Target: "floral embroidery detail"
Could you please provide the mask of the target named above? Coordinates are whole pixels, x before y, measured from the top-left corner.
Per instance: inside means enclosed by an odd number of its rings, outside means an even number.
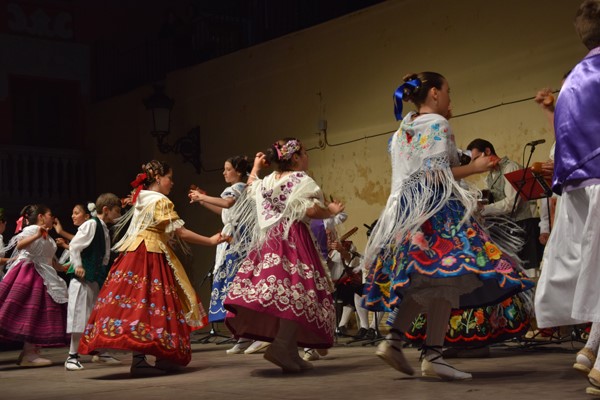
[[[490,242],[485,242],[484,247],[486,253],[488,258],[491,260],[498,260],[502,257],[502,253],[496,245]]]
[[[329,289],[329,281],[327,276],[313,266],[307,264],[300,259],[293,261],[284,254],[269,252],[264,253],[259,256],[252,251],[240,266],[237,275],[234,279],[227,296],[227,302],[238,303],[237,299],[241,299],[243,303],[251,304],[258,303],[265,309],[273,308],[281,312],[291,312],[296,316],[301,318],[332,336],[335,325],[335,312],[331,298],[327,293]]]
[[[490,239],[487,234],[473,218],[467,223],[461,223],[464,208],[460,207],[457,201],[450,201],[446,207],[423,224],[417,233],[398,239],[399,245],[394,249],[383,248],[380,254],[368,268],[365,291],[365,305],[374,310],[389,310],[396,306],[400,300],[399,293],[411,286],[411,274],[423,274],[431,278],[442,278],[459,276],[467,274],[474,274],[482,280],[495,279],[501,289],[525,290],[533,286],[533,282],[515,271],[512,259],[508,258]],[[382,254],[390,253],[394,256],[382,258]]]
[[[270,220],[268,219],[279,217],[285,209],[286,204],[285,203],[289,195],[297,184],[300,183],[300,178],[304,173],[292,173],[286,183],[279,186],[278,190],[261,188],[261,194],[263,199],[262,204],[262,210],[261,214],[265,216],[265,220]]]
[[[446,334],[446,343],[457,345],[474,345],[479,344],[483,345],[520,336],[529,328],[530,319],[523,301],[518,295],[506,299],[499,304],[475,309],[453,310],[449,322],[449,328]],[[414,319],[406,334],[406,339],[416,344],[422,342],[426,337],[427,318],[422,314]]]
[[[502,273],[510,273],[514,272],[514,268],[513,267],[510,263],[503,259],[501,259],[495,267],[495,270]]]
[[[484,321],[484,314],[482,310],[478,310],[474,312],[476,320],[476,321],[478,325],[481,325]]]
[[[423,232],[417,231],[412,237],[412,244],[417,246],[420,250],[425,250],[429,249],[429,244],[425,235]]]
[[[123,293],[118,294],[111,291],[103,297],[99,297],[94,307],[95,311],[102,308],[111,309],[115,307],[131,309],[146,315],[150,318],[166,319],[168,321],[175,321],[179,325],[186,325],[185,316],[183,310],[177,311],[165,305],[160,306],[144,297],[138,300],[134,297],[136,292],[146,292],[150,299],[157,297],[161,298],[172,297],[174,302],[178,302],[178,292],[174,285],[164,285],[160,279],[156,278],[151,281],[146,277],[141,277],[131,271],[116,270],[109,275],[110,284],[122,288]],[[97,320],[92,324],[88,324],[84,333],[85,342],[90,342],[98,336],[116,340],[123,336],[141,343],[157,342],[164,351],[176,351],[185,357],[191,354],[189,336],[181,337],[176,333],[166,331],[164,326],[156,327],[137,319],[132,321],[113,317],[106,317],[101,320]],[[124,293],[133,293],[133,296],[129,296]]]
[[[189,346],[189,338],[183,337],[179,337],[176,333],[166,332],[163,327],[156,328],[136,320],[129,322],[111,318],[104,318],[101,325],[97,322],[92,325],[88,325],[84,334],[85,341],[93,340],[96,336],[101,335],[111,338],[116,338],[124,334],[130,336],[141,343],[146,343],[154,341],[158,341],[163,349],[168,350],[173,350],[178,349],[179,352],[190,353]]]
[[[452,316],[450,320],[450,327],[455,330],[457,330],[458,329],[461,318],[461,316]]]
[[[447,256],[442,259],[441,264],[444,266],[450,266],[454,265],[457,261],[457,260],[455,257],[451,256]]]
[[[497,310],[494,310],[491,315],[490,318],[490,325],[491,325],[493,329],[504,328],[507,324],[507,320],[504,316],[500,315],[499,314]]]
[[[447,134],[450,132],[447,124],[436,123],[425,126],[421,129],[414,131],[414,124],[410,123],[404,124],[403,122],[401,132],[399,132],[397,137],[391,140],[399,140],[405,144],[404,146],[400,146],[399,153],[403,158],[410,160],[414,157],[416,157],[432,147],[435,142],[440,142],[443,140],[447,140],[453,142],[453,135]]]

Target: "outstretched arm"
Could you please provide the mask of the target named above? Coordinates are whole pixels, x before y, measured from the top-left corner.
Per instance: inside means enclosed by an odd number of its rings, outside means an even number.
[[[72,240],[74,236],[74,235],[68,232],[64,231],[60,222],[58,218],[54,218],[54,228],[57,233],[62,237],[68,240]]]
[[[210,237],[200,235],[183,227],[182,227],[175,230],[176,235],[181,239],[189,243],[202,245],[209,246],[213,246],[218,244],[224,241],[220,233],[218,233]]]
[[[317,204],[310,208],[306,212],[306,216],[312,219],[326,219],[334,216],[343,211],[345,207],[340,201],[334,201],[328,204],[327,208],[322,207]]]
[[[265,154],[261,152],[258,152],[255,157],[253,167],[247,181],[248,186],[249,185],[255,180],[259,179],[258,175],[260,171],[263,167],[268,165]]]
[[[20,250],[27,247],[28,246],[43,235],[43,231],[47,231],[45,228],[40,226],[35,234],[31,236],[26,237],[21,240],[17,242],[17,247],[16,245],[17,250]]]
[[[473,159],[469,164],[461,166],[453,167],[451,168],[453,175],[456,180],[459,180],[475,174],[482,173],[490,170],[496,165],[497,161],[492,158],[492,156],[480,156],[480,157]]]
[[[535,95],[534,101],[539,104],[547,118],[551,127],[554,128],[554,119],[555,99],[550,88],[544,88],[537,92],[536,97]]]
[[[232,207],[235,203],[236,199],[232,197],[220,198],[222,197],[215,197],[209,196],[197,190],[191,190],[188,195],[190,199],[190,203],[198,202],[199,204],[204,206],[217,214],[221,214],[222,209]]]

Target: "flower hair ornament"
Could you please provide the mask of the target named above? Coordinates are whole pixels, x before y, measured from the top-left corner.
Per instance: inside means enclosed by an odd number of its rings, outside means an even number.
[[[135,204],[136,201],[140,191],[142,190],[145,182],[147,178],[147,174],[145,173],[139,173],[141,174],[137,174],[136,179],[129,184],[134,188],[134,192],[132,198],[132,204]]]
[[[286,161],[291,159],[294,153],[298,152],[301,147],[299,140],[293,139],[288,141],[283,145],[281,145],[277,142],[274,143],[274,146],[277,152],[279,162],[280,161]]]
[[[410,93],[414,92],[420,88],[422,83],[420,79],[416,78],[405,82],[396,89],[394,93],[394,110],[395,116],[397,121],[402,120],[402,115],[403,103],[404,97]]]
[[[87,208],[90,213],[90,214],[92,217],[96,217],[97,216],[96,207],[95,203],[90,202],[87,204]]]

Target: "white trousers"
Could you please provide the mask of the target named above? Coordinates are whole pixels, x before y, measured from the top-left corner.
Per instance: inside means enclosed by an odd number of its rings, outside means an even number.
[[[535,296],[535,308],[537,325],[541,328],[582,323],[587,321],[600,322],[600,185],[593,185],[563,194],[560,205],[557,209],[554,228],[552,232],[544,254],[543,265]]]
[[[67,318],[67,333],[83,333],[99,292],[99,286],[97,282],[82,282],[77,279],[72,279],[69,284]]]

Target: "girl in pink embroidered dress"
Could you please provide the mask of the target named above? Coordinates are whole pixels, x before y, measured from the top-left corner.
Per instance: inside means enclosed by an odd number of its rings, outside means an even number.
[[[329,272],[316,246],[307,224],[310,219],[325,219],[337,214],[345,208],[340,202],[333,201],[325,208],[322,192],[314,180],[307,175],[308,155],[300,142],[292,137],[277,141],[265,154],[257,153],[248,184],[248,192],[245,200],[247,207],[239,207],[247,213],[239,217],[243,225],[251,230],[252,242],[248,255],[241,265],[225,301],[225,307],[229,312],[225,322],[234,335],[272,342],[264,356],[269,361],[279,366],[286,372],[296,372],[312,368],[311,364],[299,356],[297,347],[327,348],[332,346],[335,323],[335,313],[331,293],[333,286]],[[277,170],[263,179],[258,179],[257,174],[265,163],[277,163]]]
[[[64,267],[55,260],[56,244],[47,232],[53,227],[54,218],[50,209],[44,205],[38,204],[25,207],[21,213],[23,229],[18,228],[19,233],[11,239],[5,250],[14,248],[8,264],[8,271],[0,284],[0,340],[24,342],[24,347],[16,363],[22,367],[40,367],[52,365],[52,361],[41,357],[39,352],[41,347],[62,347],[68,345],[68,337],[66,333],[67,301],[67,286],[64,280],[57,275],[57,271],[64,271]]]

